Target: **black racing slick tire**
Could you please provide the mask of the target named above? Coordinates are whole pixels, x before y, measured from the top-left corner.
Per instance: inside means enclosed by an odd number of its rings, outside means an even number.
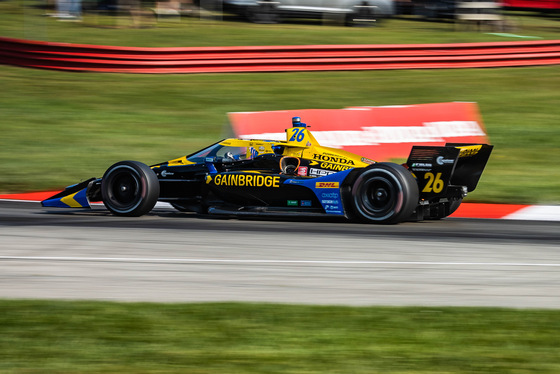
[[[116,215],[123,216],[140,216],[145,214],[152,210],[158,200],[160,188],[158,178],[151,168],[141,162],[133,161],[123,161],[115,164],[108,168],[102,179],[101,188],[103,202],[109,211]]]
[[[384,224],[394,224],[409,219],[419,203],[419,190],[416,180],[409,171],[400,165],[392,163],[376,163],[363,170],[357,177],[352,185],[347,206],[351,211],[351,217],[362,222]]]

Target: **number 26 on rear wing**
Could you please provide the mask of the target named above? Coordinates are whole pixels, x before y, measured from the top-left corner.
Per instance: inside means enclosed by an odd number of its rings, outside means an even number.
[[[457,188],[463,189],[464,194],[473,191],[476,187],[493,149],[493,145],[479,144],[448,143],[444,146],[413,146],[406,164],[417,179],[421,199],[428,199],[441,195],[455,194]]]

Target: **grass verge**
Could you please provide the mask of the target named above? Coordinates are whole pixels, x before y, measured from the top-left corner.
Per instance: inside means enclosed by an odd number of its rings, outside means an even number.
[[[259,304],[169,304],[0,300],[0,373],[283,373],[416,373],[558,373],[560,369],[560,343],[557,336],[560,326],[559,311],[468,308],[424,308],[301,306]]]

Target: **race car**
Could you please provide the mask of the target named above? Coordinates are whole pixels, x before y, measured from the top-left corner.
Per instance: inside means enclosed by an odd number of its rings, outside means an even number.
[[[286,141],[234,139],[222,140],[195,153],[151,166],[137,161],[122,161],[110,166],[101,178],[93,178],[71,186],[42,202],[43,207],[91,207],[91,202],[102,202],[109,211],[118,216],[139,216],[149,213],[158,201],[168,203],[179,211],[232,216],[246,215],[331,216],[369,223],[392,224],[410,220],[441,219],[453,213],[467,194],[475,189],[494,146],[486,144],[447,144],[443,146],[413,146],[406,163],[378,162],[340,149],[321,146],[299,117],[294,117],[290,128],[286,129]]]

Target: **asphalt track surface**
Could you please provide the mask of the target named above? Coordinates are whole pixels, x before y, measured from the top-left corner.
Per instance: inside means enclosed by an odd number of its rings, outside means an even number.
[[[0,209],[0,298],[81,299],[124,301],[181,302],[229,301],[345,305],[489,306],[523,308],[560,308],[560,222],[462,219],[451,219],[384,226],[348,223],[328,220],[236,219],[218,219],[160,209],[140,218],[111,217],[105,209],[86,210],[44,209],[37,203],[9,202],[1,201]]]

